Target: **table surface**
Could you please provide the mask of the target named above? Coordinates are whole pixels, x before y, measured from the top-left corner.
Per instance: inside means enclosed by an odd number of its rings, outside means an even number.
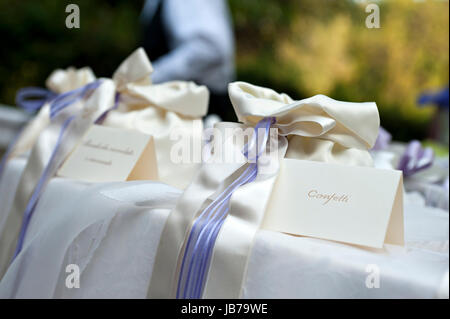
[[[165,222],[181,191],[161,183],[151,182],[124,182],[93,185],[55,177],[48,185],[39,202],[29,227],[23,251],[10,267],[0,285],[0,298],[145,298],[159,241]],[[414,202],[408,194],[405,199],[405,248],[387,245],[382,249],[370,249],[307,237],[299,237],[263,230],[258,231],[249,260],[248,268],[242,292],[244,298],[448,298],[448,286],[449,216],[448,211],[423,206]],[[11,199],[26,161],[22,158],[11,160],[0,183],[0,225],[1,230],[11,203]],[[81,272],[80,289],[70,289],[66,287],[66,267],[70,264],[79,265]],[[379,277],[379,287],[368,288],[367,282],[374,274]]]

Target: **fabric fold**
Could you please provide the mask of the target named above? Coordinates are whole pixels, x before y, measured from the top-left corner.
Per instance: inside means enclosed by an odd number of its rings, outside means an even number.
[[[228,85],[230,98],[239,120],[244,123],[254,124],[263,117],[271,116],[276,117],[277,121],[274,127],[279,128],[280,134],[289,138],[289,145],[286,157],[354,165],[374,166],[368,150],[373,147],[378,136],[379,118],[377,106],[374,102],[357,103],[337,101],[323,95],[317,95],[303,100],[295,101],[285,94],[280,94],[270,89],[257,86],[243,82],[235,82]]]

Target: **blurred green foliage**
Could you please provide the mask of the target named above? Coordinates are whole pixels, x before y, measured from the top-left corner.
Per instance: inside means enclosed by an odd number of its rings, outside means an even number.
[[[367,2],[344,0],[229,0],[235,27],[237,50],[236,58],[238,79],[282,91],[297,99],[320,93],[342,100],[355,101],[375,101],[379,107],[382,123],[398,140],[423,139],[435,109],[416,107],[416,98],[424,90],[442,87],[448,83],[449,35],[449,13],[448,2],[429,0],[418,2],[411,0],[379,1],[381,21],[381,29],[369,29],[365,26]],[[144,1],[108,1],[0,0],[0,35],[3,41],[0,53],[0,102],[13,105],[16,89],[25,86],[43,86],[46,78],[56,68],[91,66],[97,76],[111,76],[118,64],[140,44],[141,31],[138,18]],[[78,3],[81,13],[81,29],[67,29],[65,25],[65,7],[70,3]]]
[[[35,0],[0,0],[0,36],[2,43],[0,53],[0,101],[5,104],[13,105],[16,91],[19,87],[30,86],[44,86],[45,80],[52,71],[58,68],[90,66],[96,75],[110,77],[122,60],[138,46],[140,37],[139,15],[144,1],[99,1],[79,0],[75,1]],[[64,11],[69,3],[76,3],[80,9],[80,29],[68,29],[65,25],[65,20],[68,14]]]
[[[356,101],[375,101],[380,111],[381,124],[392,133],[395,139],[408,141],[413,138],[424,139],[435,108],[417,108],[416,101],[419,94],[425,90],[440,88],[448,83],[449,37],[449,11],[448,2],[429,0],[417,2],[411,0],[377,1],[380,8],[381,29],[368,29],[365,24],[367,4],[373,2],[340,0],[265,0],[263,6],[259,0],[230,0],[233,13],[237,43],[237,73],[239,79],[267,86],[287,93],[297,99],[321,93],[339,100]]]

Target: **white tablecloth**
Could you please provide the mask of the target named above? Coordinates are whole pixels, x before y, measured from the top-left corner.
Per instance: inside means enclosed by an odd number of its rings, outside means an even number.
[[[39,202],[28,230],[23,251],[11,265],[0,284],[0,298],[145,298],[149,283],[159,238],[170,210],[175,204],[181,191],[163,184],[151,182],[126,182],[91,185],[55,177],[49,184]],[[369,249],[318,239],[292,236],[264,230],[258,232],[250,258],[243,293],[243,298],[423,298],[448,297],[449,245],[449,216],[448,211],[426,207],[414,201],[412,196],[407,196],[405,206],[406,247],[386,246],[381,250]],[[0,185],[0,231],[4,223],[11,204],[11,198],[25,164],[25,159],[13,159],[9,164]],[[66,288],[66,267],[69,263],[78,265],[81,271],[80,288]],[[380,288],[367,288],[366,283],[368,266],[379,270]]]

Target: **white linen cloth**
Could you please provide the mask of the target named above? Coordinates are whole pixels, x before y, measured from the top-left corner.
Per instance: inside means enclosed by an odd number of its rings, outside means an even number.
[[[160,235],[170,211],[175,205],[181,191],[161,183],[149,182],[126,182],[91,185],[55,177],[49,184],[38,203],[25,243],[23,251],[11,265],[0,284],[0,298],[145,298],[147,291]],[[250,255],[248,269],[243,288],[242,298],[432,298],[439,297],[448,298],[448,279],[449,215],[447,211],[426,207],[409,201],[407,196],[405,206],[406,247],[386,246],[381,250],[368,249],[324,240],[294,236],[262,230],[257,232],[254,245]],[[24,157],[10,160],[0,184],[0,226],[10,205],[9,199],[14,192],[25,163]],[[65,271],[67,264],[77,264],[81,269],[80,288],[66,288],[65,282],[68,275]],[[372,264],[379,268],[380,288],[367,288],[366,281],[370,273],[366,271]]]

